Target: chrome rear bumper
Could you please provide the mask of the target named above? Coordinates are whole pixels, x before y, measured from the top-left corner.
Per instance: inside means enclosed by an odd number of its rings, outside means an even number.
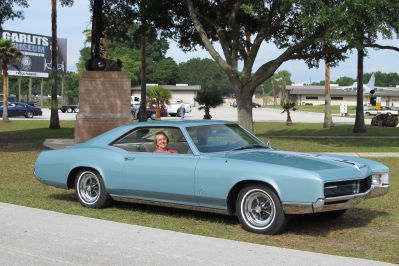
[[[296,203],[288,202],[283,203],[283,209],[286,214],[305,214],[325,212],[352,208],[364,199],[376,197],[384,195],[388,192],[389,185],[384,186],[371,186],[369,190],[363,193],[345,196],[323,199],[325,198],[319,198],[316,202],[312,203],[308,203],[294,202]]]

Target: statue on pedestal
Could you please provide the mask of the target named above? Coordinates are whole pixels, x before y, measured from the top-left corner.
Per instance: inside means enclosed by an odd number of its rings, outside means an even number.
[[[91,0],[93,13],[92,18],[91,48],[91,56],[86,62],[85,66],[87,71],[121,71],[122,63],[119,59],[115,61],[110,59],[102,53],[100,49],[107,50],[106,40],[103,35],[102,19],[103,5],[103,0]]]

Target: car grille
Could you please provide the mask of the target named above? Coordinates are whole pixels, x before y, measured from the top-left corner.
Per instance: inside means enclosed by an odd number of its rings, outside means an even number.
[[[368,175],[368,177],[363,179],[357,180],[342,181],[334,182],[328,182],[324,184],[324,192],[325,198],[329,198],[336,197],[351,195],[362,193],[363,193],[370,189],[372,181],[372,177]]]

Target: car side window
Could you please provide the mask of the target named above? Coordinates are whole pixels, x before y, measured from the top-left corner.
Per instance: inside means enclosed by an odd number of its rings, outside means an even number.
[[[169,140],[168,148],[176,151],[177,154],[193,154],[183,134],[179,128],[175,127],[138,127],[119,139],[112,143],[112,146],[120,148],[132,152],[148,152],[153,153],[156,148],[154,141],[155,135],[159,132],[164,132],[168,136]]]

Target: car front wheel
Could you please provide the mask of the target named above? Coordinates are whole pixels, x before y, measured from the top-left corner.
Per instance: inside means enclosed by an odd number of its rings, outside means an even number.
[[[33,118],[34,114],[33,116],[33,112],[29,111],[27,113],[26,111],[25,117],[28,118]]]
[[[111,197],[110,197],[105,188],[104,183],[99,173],[93,170],[86,170],[79,172],[75,180],[75,194],[81,205],[86,207],[93,208],[103,208],[108,206],[112,201]]]
[[[236,210],[238,218],[243,228],[248,231],[252,232],[272,235],[281,232],[285,226],[287,221],[287,218],[283,211],[282,206],[279,199],[274,191],[265,185],[258,184],[260,185],[250,185],[243,188],[239,193],[236,204]]]

